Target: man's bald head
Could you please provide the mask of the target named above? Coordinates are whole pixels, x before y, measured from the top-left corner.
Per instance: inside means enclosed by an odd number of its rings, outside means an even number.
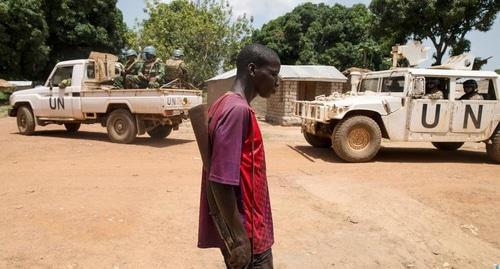
[[[243,48],[239,54],[237,60],[237,76],[240,76],[248,72],[248,64],[252,63],[259,67],[275,62],[280,63],[279,55],[273,50],[263,45],[259,44],[251,44]]]

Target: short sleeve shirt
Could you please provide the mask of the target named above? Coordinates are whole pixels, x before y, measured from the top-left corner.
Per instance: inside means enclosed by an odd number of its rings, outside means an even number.
[[[234,93],[227,93],[216,101],[209,109],[209,133],[212,153],[210,171],[203,171],[202,180],[200,206],[199,231],[198,246],[202,248],[223,247],[223,243],[209,214],[208,205],[205,194],[207,180],[223,184],[234,186],[238,202],[238,209],[241,215],[242,222],[246,230],[248,237],[252,240],[254,254],[261,254],[270,248],[274,242],[272,219],[266,172],[264,149],[261,133],[253,111],[244,98]]]

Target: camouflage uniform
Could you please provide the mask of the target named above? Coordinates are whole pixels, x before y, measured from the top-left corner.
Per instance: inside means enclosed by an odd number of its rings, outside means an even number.
[[[473,92],[467,93],[466,93],[462,96],[461,96],[459,100],[484,100],[483,96],[481,95],[476,91]]]
[[[123,74],[122,74],[114,79],[114,86],[118,88],[132,88],[130,84],[126,82],[128,82],[126,78],[126,77],[130,75],[134,75],[137,76],[142,68],[143,63],[139,60],[138,59],[134,59],[132,60],[127,62],[125,67],[124,70]]]
[[[183,60],[181,59],[177,59],[171,58],[173,59],[168,59],[165,65],[166,72],[165,79],[165,83],[168,83],[176,79],[179,79],[183,81],[187,80],[187,68]]]
[[[444,93],[440,90],[436,88],[431,90],[430,91],[430,92],[424,95],[423,98],[426,99],[434,99],[432,100],[444,99]]]
[[[132,75],[130,74],[126,76],[126,84],[132,88],[159,88],[163,83],[164,78],[165,74],[165,69],[164,65],[160,59],[158,57],[152,61],[143,63],[141,66],[137,75]]]

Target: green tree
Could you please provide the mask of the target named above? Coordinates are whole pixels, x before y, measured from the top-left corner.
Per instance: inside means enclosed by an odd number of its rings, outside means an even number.
[[[91,50],[118,54],[125,44],[125,38],[126,28],[121,11],[116,6],[117,0],[42,0],[47,23],[49,28],[49,36],[46,43],[51,47],[50,64],[48,72],[57,61],[81,58],[87,58]]]
[[[190,80],[196,85],[200,85],[207,79],[215,75],[219,70],[232,68],[236,55],[244,44],[249,42],[252,30],[250,21],[245,15],[232,20],[232,10],[229,5],[217,0],[201,0],[198,4],[185,0],[175,0],[169,3],[161,3],[156,0],[149,0],[146,8],[149,18],[144,21],[139,33],[141,37],[139,44],[140,48],[151,44],[156,47],[158,55],[163,59],[169,58],[174,49],[179,48],[184,49],[185,61],[189,70]]]
[[[126,27],[123,21],[121,11],[116,8],[116,0],[25,0],[21,1],[15,0],[0,0],[0,76],[10,79],[18,79],[41,80],[45,78],[52,69],[56,62],[63,60],[88,57],[90,51],[94,50],[106,52],[117,53],[124,45]]]
[[[383,54],[388,54],[391,50],[383,51],[383,47],[379,41],[373,39],[370,34],[370,28],[374,18],[368,9],[362,4],[354,5],[351,9],[338,4],[331,6],[324,4],[317,4],[307,3],[296,7],[293,11],[267,23],[253,34],[254,41],[264,44],[277,51],[283,63],[292,65],[297,64],[317,64],[332,65],[342,70],[354,66],[375,69],[385,68]]]
[[[495,72],[498,74],[500,74],[500,69],[496,69]]]
[[[472,30],[475,30],[484,32],[489,30],[494,22],[497,14],[500,9],[500,1],[496,0],[423,0],[417,1],[395,0],[373,0],[370,5],[370,8],[377,18],[375,32],[377,36],[395,36],[407,38],[413,38],[417,40],[430,39],[436,50],[434,55],[435,65],[440,65],[443,57],[449,48],[451,55],[457,55],[470,50],[470,41],[465,38],[466,34]]]
[[[11,0],[2,0],[0,3],[0,77],[6,79],[27,79],[35,77],[39,72],[43,71],[48,60],[49,48],[46,43],[46,39],[48,35],[48,28],[43,15],[40,11],[42,7],[41,2],[37,0],[27,0],[23,1]]]

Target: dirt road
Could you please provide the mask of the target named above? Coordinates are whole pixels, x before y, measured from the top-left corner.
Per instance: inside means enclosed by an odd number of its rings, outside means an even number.
[[[307,145],[297,127],[285,128],[262,124],[268,163],[268,173],[275,226],[275,268],[493,268],[493,263],[500,263],[500,166],[489,163],[482,144],[469,144],[455,153],[439,152],[427,144],[386,144],[373,163],[361,164],[344,164],[327,149],[314,149]],[[197,250],[196,244],[201,161],[189,125],[184,125],[166,140],[155,142],[142,135],[134,145],[121,145],[110,143],[104,129],[99,126],[84,126],[76,135],[67,135],[60,126],[41,127],[35,136],[28,137],[17,134],[14,118],[2,118],[0,122],[0,145],[3,155],[0,170],[0,268],[224,268],[218,250]]]

